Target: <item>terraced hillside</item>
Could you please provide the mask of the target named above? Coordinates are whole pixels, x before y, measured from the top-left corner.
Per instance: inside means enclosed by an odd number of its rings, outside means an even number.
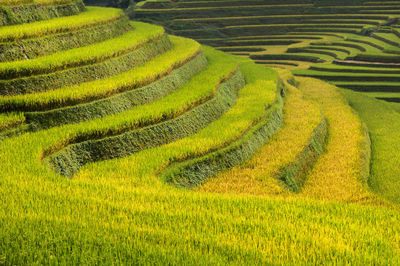
[[[371,174],[368,180],[369,185],[376,193],[400,203],[400,185],[398,181],[400,160],[397,154],[400,147],[397,134],[400,130],[397,124],[400,98],[400,36],[399,31],[400,1],[368,1],[364,0],[348,1],[292,1],[256,0],[254,1],[143,1],[137,10],[137,18],[146,21],[151,21],[165,26],[168,32],[193,38],[203,43],[211,45],[220,50],[245,57],[249,57],[259,64],[282,69],[288,69],[298,77],[309,77],[324,80],[341,88],[358,92],[354,94],[346,92],[345,96],[362,118],[368,129],[372,142]],[[370,97],[389,102],[374,101]],[[365,99],[360,93],[367,95]]]
[[[295,69],[295,74],[323,79],[341,87],[369,93],[375,97],[389,101],[400,102],[399,92],[400,88],[399,70],[400,66],[400,36],[399,32],[400,2],[387,0],[377,1],[364,0],[344,1],[321,1],[317,0],[285,1],[265,0],[243,1],[148,1],[142,2],[136,13],[137,19],[154,22],[165,26],[168,32],[192,38],[226,52],[250,57],[260,64],[282,68]]]
[[[343,264],[399,264],[400,215],[397,205],[372,192],[369,185],[370,142],[365,126],[335,86],[313,78],[295,77],[288,71],[266,68],[247,59],[227,54],[186,38],[166,34],[162,27],[141,22],[130,22],[120,10],[85,6],[81,2],[47,1],[20,1],[1,3],[5,11],[0,17],[4,24],[0,29],[0,138],[0,264],[245,264],[319,264],[329,262]],[[24,11],[19,18],[9,10]],[[354,107],[361,98],[354,96]],[[396,203],[397,193],[390,199]]]

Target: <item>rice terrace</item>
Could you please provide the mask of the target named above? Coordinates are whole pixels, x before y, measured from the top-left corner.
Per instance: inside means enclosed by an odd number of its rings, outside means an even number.
[[[0,0],[0,265],[379,265],[400,265],[400,0],[86,0]]]

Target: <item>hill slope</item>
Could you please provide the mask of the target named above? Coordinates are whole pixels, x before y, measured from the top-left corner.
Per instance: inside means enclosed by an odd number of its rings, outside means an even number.
[[[168,32],[179,35],[189,37],[227,52],[250,57],[260,64],[282,68],[297,69],[293,72],[297,75],[313,77],[330,81],[341,87],[359,91],[374,92],[373,96],[382,99],[399,102],[398,98],[399,84],[398,72],[400,68],[398,56],[400,52],[400,38],[398,21],[400,16],[400,3],[396,1],[382,1],[376,2],[363,0],[357,1],[286,1],[259,0],[255,1],[143,1],[136,12],[136,17],[141,20],[153,22],[165,26]]]
[[[154,22],[165,26],[168,32],[187,36],[226,52],[252,58],[259,64],[279,68],[290,69],[295,76],[310,77],[325,80],[332,84],[345,89],[360,92],[370,97],[390,102],[388,110],[383,103],[373,102],[383,107],[378,113],[371,103],[370,109],[354,104],[355,111],[359,112],[364,122],[370,130],[370,137],[373,144],[371,167],[372,174],[367,181],[374,191],[392,201],[399,202],[400,189],[397,180],[400,173],[397,168],[398,162],[394,151],[400,149],[400,145],[393,133],[400,130],[396,123],[391,123],[389,131],[388,121],[394,121],[392,108],[398,111],[399,93],[400,89],[399,82],[399,19],[400,3],[396,1],[298,1],[285,1],[259,0],[250,1],[144,1],[137,10],[137,17],[142,20]],[[345,93],[351,103],[356,102],[353,97]],[[383,164],[383,154],[387,154],[386,164]],[[387,146],[393,147],[392,152]]]
[[[290,73],[260,66],[249,60],[229,55],[189,39],[166,34],[162,27],[140,22],[129,22],[120,10],[100,8],[84,8],[81,2],[17,2],[6,8],[33,11],[45,4],[50,15],[24,24],[22,19],[0,28],[3,48],[0,58],[0,199],[0,264],[304,264],[309,263],[400,264],[398,206],[383,200],[371,192],[366,184],[369,160],[369,142],[361,121],[335,87],[319,80],[293,77]],[[76,13],[50,13],[50,9],[62,8],[65,4],[77,5]],[[248,183],[240,177],[247,171],[250,177]],[[238,176],[234,184],[229,178]]]

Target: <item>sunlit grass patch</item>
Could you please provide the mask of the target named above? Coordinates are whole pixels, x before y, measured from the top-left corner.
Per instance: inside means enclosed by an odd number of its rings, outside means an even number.
[[[224,147],[239,138],[256,124],[265,114],[265,108],[273,105],[276,99],[276,85],[275,83],[276,73],[270,70],[255,66],[254,63],[245,63],[240,66],[246,76],[247,85],[240,91],[235,105],[219,119],[211,123],[196,134],[175,142],[162,146],[153,149],[145,150],[124,159],[111,161],[108,163],[97,163],[84,168],[98,167],[104,164],[114,163],[123,165],[128,162],[136,165],[133,175],[140,179],[144,178],[139,175],[153,175],[164,168],[171,162],[185,160],[211,152]],[[80,178],[81,174],[85,175],[85,169],[82,173],[78,173],[76,178]],[[258,68],[261,72],[258,73],[253,70]],[[259,79],[264,76],[264,80]]]
[[[329,200],[366,203],[367,202],[379,202],[375,195],[370,192],[367,185],[367,181],[369,169],[369,148],[367,134],[365,128],[362,124],[360,119],[354,112],[336,87],[320,80],[309,78],[298,77],[296,78],[300,83],[299,89],[304,93],[306,99],[314,100],[319,105],[329,124],[329,135],[326,153],[322,155],[310,173],[301,194],[307,197],[317,198],[323,200]]]
[[[399,203],[400,201],[400,178],[400,157],[399,153],[400,137],[400,113],[389,104],[364,95],[346,90],[344,93],[351,105],[357,112],[367,126],[372,140],[372,151],[371,174],[368,183],[373,191],[386,198]]]
[[[117,135],[127,131],[136,129],[168,120],[179,116],[211,98],[215,95],[216,91],[220,83],[224,81],[237,71],[237,61],[230,56],[203,47],[209,63],[205,69],[193,77],[182,87],[162,98],[144,105],[140,105],[121,113],[111,115],[74,125],[70,125],[67,130],[69,131],[68,138],[62,137],[65,132],[54,127],[55,135],[59,135],[60,139],[44,149],[41,156],[43,157],[70,144],[94,138],[104,138],[110,135]],[[176,37],[180,40],[186,40],[181,38]]]
[[[47,20],[30,23],[8,26],[0,27],[0,38],[1,42],[14,41],[19,41],[26,38],[37,38],[47,34],[55,34],[67,31],[77,30],[83,28],[92,26],[118,19],[124,15],[122,10],[110,8],[88,7],[88,10],[77,15],[56,18],[51,20]]]
[[[113,95],[119,92],[137,88],[148,84],[157,79],[166,75],[176,68],[183,64],[200,52],[200,45],[193,40],[170,36],[175,47],[174,48],[156,57],[152,60],[142,65],[140,65],[126,72],[103,79],[97,80],[59,89],[23,95],[9,96],[0,98],[0,105],[2,109],[44,110],[51,108],[66,106],[72,103],[80,103]]]
[[[105,64],[104,73],[95,82],[90,80],[40,89],[34,85],[30,95],[8,96],[0,97],[0,190],[0,265],[49,264],[111,265],[115,264],[174,265],[400,265],[400,214],[398,206],[384,202],[369,190],[367,185],[369,150],[366,129],[336,87],[315,79],[299,78],[301,89],[287,71],[279,73],[249,61],[201,46],[193,40],[173,36],[169,37],[164,34],[161,40],[168,40],[168,47],[149,55],[152,45],[143,45],[148,48],[138,51],[149,59],[137,64],[135,55],[126,68],[118,72],[114,70],[122,60],[114,64]],[[368,181],[374,190],[391,199],[396,197],[395,190],[399,190],[396,173],[397,148],[400,108],[346,92],[352,106],[359,110],[370,128],[373,149],[372,174]],[[283,5],[278,0],[184,1],[180,4],[198,6],[210,4],[221,7],[206,13],[199,9],[202,16],[225,15],[224,6],[231,2],[238,7],[227,9],[245,17],[270,12],[278,14],[288,10],[298,17],[310,11],[321,19],[338,20],[345,20],[343,13],[336,18],[335,10],[352,13],[361,23],[365,17],[379,16],[385,22],[394,7],[395,0],[369,3],[362,7],[335,7],[339,0],[323,0],[329,6],[297,5],[310,0],[286,0],[296,5]],[[146,146],[144,134],[139,134],[135,144],[141,147],[128,155],[126,142],[97,146],[104,157],[77,170],[70,180],[47,165],[47,157],[74,145],[97,140],[106,142],[114,137],[171,122],[162,130],[145,135],[158,145]],[[298,160],[313,139],[321,125],[330,127],[327,151],[300,172],[308,177],[304,189],[298,193],[289,192],[285,183],[278,181],[285,168]],[[343,41],[343,47],[359,46],[369,54],[382,51],[391,46],[380,40],[368,43],[372,37],[355,34],[338,33],[343,27],[323,29],[308,27],[314,37],[297,44],[297,48],[311,44],[315,38],[325,41]],[[180,170],[185,163],[195,165],[193,175],[210,174],[244,163],[239,158],[250,158],[261,143],[266,145],[254,158],[212,180],[197,190],[176,187],[175,176],[164,176],[170,167]],[[340,45],[332,45],[302,54],[260,58],[259,62],[304,67],[323,58],[329,63],[335,55],[323,54],[327,49],[347,53]],[[52,24],[46,15],[57,8],[58,0],[11,0],[10,3],[25,3],[33,9],[38,6],[27,3],[49,3],[42,17],[52,28],[36,31],[42,36],[57,28],[66,36],[78,34],[72,28],[83,26],[82,21],[74,21],[69,26]],[[112,106],[96,105],[98,112],[84,119],[71,122],[67,109],[80,108],[83,114],[87,105],[109,100],[136,91],[144,100],[140,102],[133,97]],[[60,113],[65,116],[49,128],[24,132],[19,129],[28,124],[29,115],[56,112],[49,122]],[[239,85],[220,98],[229,98],[221,112],[195,111],[198,107],[214,101],[219,96],[220,88],[229,81]],[[247,138],[259,129],[260,124],[274,127],[268,137],[254,134],[257,138],[248,149],[239,150]],[[187,121],[176,139],[160,143],[182,128],[171,128],[175,121],[187,113],[197,122]],[[201,56],[202,66],[191,72],[186,68],[176,75],[170,74]],[[289,81],[285,106],[282,101],[279,78]],[[128,39],[122,46],[108,47],[110,58],[120,58],[115,49],[133,43],[135,39]],[[240,8],[240,4],[257,6],[258,2],[278,3],[270,8]],[[285,54],[286,46],[267,47],[266,53]],[[146,36],[163,32],[158,26],[145,26]],[[252,33],[237,29],[242,38],[262,40],[263,36],[244,36]],[[22,112],[6,113],[8,108],[28,111],[26,124]],[[196,13],[174,12],[177,17],[195,17]],[[239,17],[228,17],[224,23],[241,22]],[[369,12],[379,9],[377,14],[356,13],[363,7]],[[101,41],[122,35],[129,28]],[[244,154],[225,152],[235,148]],[[362,42],[350,41],[346,37],[359,38]],[[151,92],[166,91],[153,98]],[[208,121],[197,128],[193,126],[200,121]],[[82,158],[91,154],[82,148]],[[78,71],[85,62],[77,60]],[[124,155],[117,158],[110,155],[114,152]],[[212,155],[218,159],[207,165]],[[368,69],[364,78],[377,68]],[[248,83],[239,91],[243,84],[243,75]],[[296,36],[303,38],[301,27]],[[28,45],[36,39],[23,40]],[[110,61],[99,56],[101,63]],[[343,25],[355,20],[337,22]],[[194,164],[204,158],[205,164]],[[134,23],[136,30],[141,27],[140,23]],[[66,71],[53,72],[63,76]],[[167,76],[171,82],[162,83]],[[222,37],[209,35],[209,39]],[[379,177],[381,167],[385,172]],[[375,75],[386,78],[390,75]],[[396,97],[395,93],[386,96]]]
[[[0,77],[3,79],[10,79],[18,77],[54,72],[55,71],[99,62],[134,50],[150,40],[159,38],[164,34],[164,30],[162,27],[139,22],[131,22],[135,29],[126,33],[123,35],[103,42],[97,43],[87,46],[60,52],[30,60],[23,60],[11,62],[6,62],[0,63]]]
[[[296,88],[286,83],[288,92],[285,98],[284,112],[284,116],[282,128],[271,139],[251,160],[242,166],[236,167],[212,179],[197,189],[201,191],[235,194],[274,195],[286,195],[290,194],[284,182],[279,180],[282,170],[298,160],[298,156],[308,143],[315,129],[322,122],[322,116],[318,106],[312,102],[304,99],[301,92]],[[308,169],[301,169],[305,171]]]
[[[0,130],[2,130],[7,129],[22,123],[25,121],[25,118],[23,114],[21,113],[1,113],[0,116]]]

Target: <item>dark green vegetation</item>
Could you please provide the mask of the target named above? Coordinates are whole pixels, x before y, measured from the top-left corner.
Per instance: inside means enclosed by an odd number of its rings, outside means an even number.
[[[400,265],[400,234],[398,206],[381,198],[398,201],[397,168],[391,167],[386,158],[396,156],[398,106],[352,92],[344,94],[370,129],[373,155],[370,162],[370,141],[364,125],[337,87],[317,79],[293,76],[288,70],[266,68],[248,59],[226,54],[187,38],[168,35],[162,27],[141,22],[129,22],[120,9],[85,8],[82,2],[50,0],[1,1],[5,10],[23,10],[19,21],[9,11],[4,17],[9,23],[0,29],[0,159],[0,265],[43,264],[251,264],[373,264]],[[390,29],[396,29],[392,15],[384,13],[397,5],[388,1],[383,5],[362,1],[303,1],[249,0],[245,1],[154,1],[145,3],[141,12],[158,17],[178,34],[190,34],[225,51],[259,58],[260,63],[291,67],[316,63],[315,67],[327,67],[332,58],[341,58],[341,67],[364,60],[365,67],[359,66],[354,73],[366,78],[371,68],[368,64],[379,57],[382,62],[373,67],[381,71],[374,82],[395,83],[397,71],[395,39],[378,25],[391,23]],[[372,107],[376,101],[382,117],[374,117]],[[342,74],[337,82],[353,82],[348,74]],[[382,118],[392,122],[391,126],[382,131]],[[36,13],[37,17],[24,24],[24,19]],[[172,14],[178,17],[176,21],[163,20]],[[361,42],[339,37],[340,32]],[[259,15],[266,10],[271,13],[267,16]],[[211,20],[221,23],[215,27]]]

